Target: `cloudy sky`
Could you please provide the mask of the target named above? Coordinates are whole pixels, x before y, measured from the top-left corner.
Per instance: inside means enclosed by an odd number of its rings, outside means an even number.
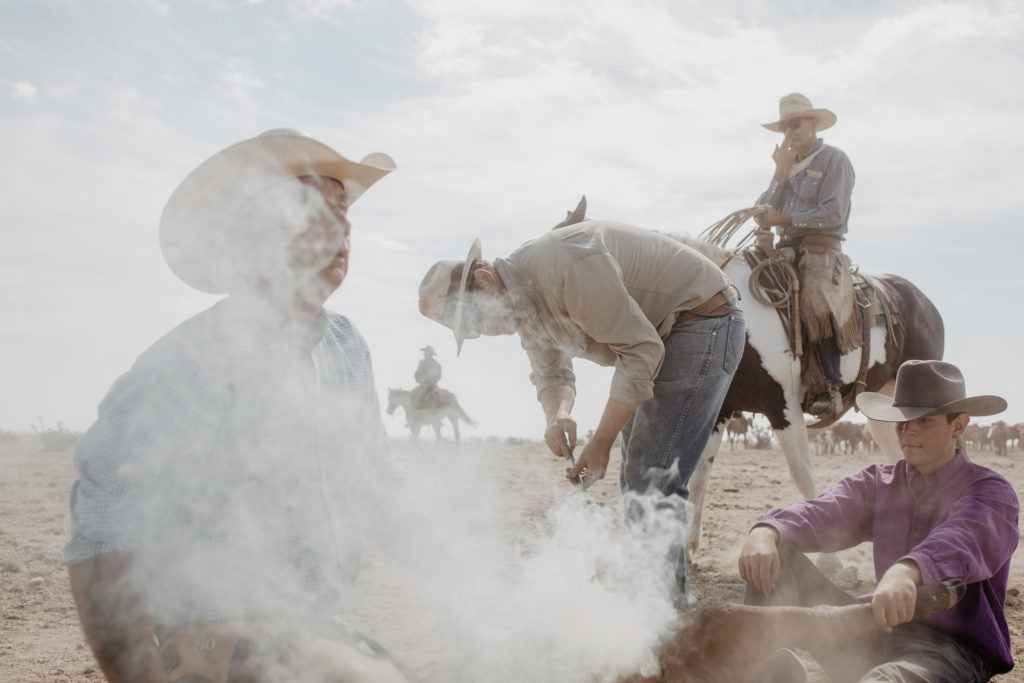
[[[840,117],[823,138],[848,152],[858,175],[847,252],[864,271],[903,274],[931,297],[947,322],[946,357],[964,368],[970,393],[1002,393],[1009,401],[1008,421],[1024,421],[1024,372],[1020,359],[1024,273],[1021,257],[1024,121],[1024,4],[1020,0],[811,2],[806,0],[517,1],[494,3],[476,0],[126,1],[0,0],[0,236],[0,388],[0,429],[24,430],[39,418],[84,430],[113,380],[156,338],[217,299],[188,289],[166,268],[156,241],[157,218],[176,184],[201,161],[227,145],[277,126],[302,129],[354,159],[376,150],[390,153],[400,166],[353,207],[354,251],[350,277],[327,305],[352,317],[373,348],[378,388],[411,387],[420,347],[433,344],[445,369],[443,380],[480,424],[468,434],[539,438],[544,426],[516,337],[469,341],[457,360],[451,333],[418,315],[415,290],[423,273],[437,258],[462,258],[474,236],[482,238],[486,257],[503,256],[558,221],[586,193],[592,216],[693,235],[731,211],[751,205],[768,181],[775,136],[758,125],[776,118],[778,97],[799,90]],[[610,371],[579,363],[578,417],[582,432],[593,427],[605,400]],[[400,435],[404,420],[394,416],[386,424]]]

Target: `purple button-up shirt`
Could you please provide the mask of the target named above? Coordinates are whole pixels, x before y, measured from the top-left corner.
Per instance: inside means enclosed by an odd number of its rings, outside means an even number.
[[[920,569],[923,583],[960,578],[967,586],[966,596],[953,608],[928,618],[928,623],[952,635],[977,651],[997,674],[1013,668],[1008,628],[1003,611],[1007,586],[1010,560],[1018,542],[1018,499],[1010,483],[998,473],[969,461],[959,449],[953,460],[926,478],[903,459],[894,464],[875,464],[850,477],[845,478],[816,498],[770,511],[761,522],[776,528],[782,540],[805,552],[833,552],[873,540],[876,583],[887,569],[900,560],[914,560]]]

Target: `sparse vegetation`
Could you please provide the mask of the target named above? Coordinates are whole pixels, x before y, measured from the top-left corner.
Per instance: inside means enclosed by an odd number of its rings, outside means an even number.
[[[18,435],[15,433],[4,429],[0,429],[0,443],[12,443],[18,441]]]
[[[39,437],[43,452],[54,452],[67,450],[75,446],[83,434],[69,429],[62,421],[58,421],[55,427],[47,427],[41,418],[37,418],[37,423],[31,426]]]

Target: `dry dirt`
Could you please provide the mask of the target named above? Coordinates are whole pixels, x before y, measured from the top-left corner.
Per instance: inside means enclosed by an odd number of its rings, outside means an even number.
[[[68,529],[67,496],[74,478],[70,451],[42,452],[34,435],[23,435],[16,442],[0,443],[0,682],[102,681],[81,635],[61,560]],[[449,513],[438,515],[438,523],[458,524],[469,516],[496,529],[514,530],[541,516],[560,497],[577,493],[559,481],[564,465],[548,455],[542,444],[472,440],[455,453],[450,444],[438,450],[417,451],[404,441],[394,441],[395,450],[408,467],[414,481],[432,482],[472,477],[486,490],[514,494],[520,504],[508,510],[466,510],[466,500],[452,499],[434,483],[427,497],[448,502]],[[735,566],[739,546],[749,525],[772,506],[799,499],[779,449],[730,451],[727,445],[719,454],[711,479],[702,548],[693,559],[695,592],[703,603],[741,600],[742,590]],[[371,547],[366,554],[362,582],[368,598],[355,625],[379,640],[422,673],[429,672],[433,660],[444,654],[422,636],[424,623],[417,623],[416,579]],[[1024,558],[1017,557],[1012,569],[1007,611],[1017,661],[1024,659],[1024,602],[1018,592],[1024,588]],[[824,455],[815,457],[816,479],[821,487],[874,461],[879,456],[863,451],[853,455]],[[1000,472],[1020,491],[1024,489],[1024,465],[1020,451],[1002,457],[982,451],[971,458]],[[841,553],[842,561],[859,577],[848,581],[850,591],[870,588],[864,581],[872,576],[869,545]],[[593,501],[614,506],[620,498],[614,476],[591,488]],[[1024,681],[1024,675],[1013,671],[998,681]],[[811,680],[823,680],[813,670]]]

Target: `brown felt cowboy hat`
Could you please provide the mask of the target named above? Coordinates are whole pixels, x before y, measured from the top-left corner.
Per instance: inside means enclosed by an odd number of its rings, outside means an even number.
[[[224,149],[203,162],[182,181],[167,202],[160,220],[159,239],[165,259],[176,275],[194,288],[211,293],[227,293],[233,285],[235,276],[231,266],[231,255],[241,244],[259,238],[239,230],[229,229],[237,212],[249,201],[284,179],[305,176],[321,176],[335,179],[343,184],[350,205],[378,180],[395,168],[394,160],[384,153],[373,153],[354,163],[326,145],[299,131],[288,129],[273,129]]]
[[[856,397],[856,405],[868,418],[886,422],[902,422],[933,415],[964,413],[973,416],[985,416],[994,415],[1005,410],[1008,405],[1003,398],[991,395],[967,397],[963,375],[955,365],[937,360],[910,360],[903,363],[898,370],[893,397],[871,392],[864,392]]]
[[[465,302],[470,265],[482,256],[482,247],[479,239],[475,239],[464,261],[456,260],[442,260],[432,266],[422,280],[419,289],[419,305],[421,313],[453,330],[457,346],[457,356],[460,352],[465,339],[477,337],[478,333],[466,329]],[[459,283],[454,288],[451,282],[454,269],[462,267]]]
[[[837,119],[836,115],[828,109],[814,108],[807,97],[798,93],[791,93],[780,98],[779,107],[779,120],[774,122],[762,124],[763,127],[774,132],[783,132],[782,124],[792,119],[809,117],[816,119],[818,123],[817,130],[822,131],[827,129],[834,125]]]

